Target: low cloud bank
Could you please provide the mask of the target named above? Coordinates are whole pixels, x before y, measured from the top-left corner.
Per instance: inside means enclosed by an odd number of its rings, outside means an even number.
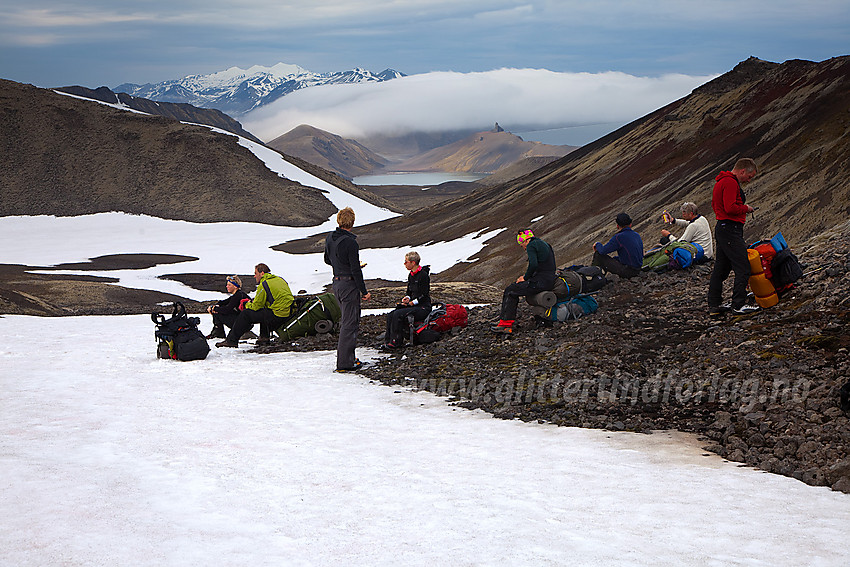
[[[501,69],[493,71],[471,73],[435,72],[410,76],[385,82],[315,87],[298,91],[245,115],[241,121],[246,129],[263,140],[269,141],[301,124],[308,124],[348,138],[380,133],[397,134],[413,131],[433,131],[488,128],[496,121],[508,129],[552,128],[631,121],[684,96],[714,77],[671,74],[655,77],[639,77],[620,72],[590,73],[561,73],[538,69]]]

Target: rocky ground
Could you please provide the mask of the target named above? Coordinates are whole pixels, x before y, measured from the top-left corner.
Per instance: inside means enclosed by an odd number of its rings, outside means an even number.
[[[598,293],[599,311],[574,322],[555,323],[553,328],[536,328],[527,306],[522,306],[517,331],[510,337],[492,335],[487,328],[497,317],[497,305],[470,309],[470,323],[431,345],[408,347],[361,371],[365,377],[387,385],[431,391],[462,407],[483,409],[500,418],[637,432],[673,429],[701,434],[706,449],[732,461],[850,493],[850,412],[840,408],[839,388],[850,379],[850,311],[850,227],[850,222],[815,239],[795,253],[806,266],[806,277],[774,307],[749,316],[728,316],[718,321],[707,317],[705,298],[711,265],[660,274],[644,274],[632,280],[615,280]],[[270,346],[262,351],[334,349],[336,337],[332,334]],[[366,316],[361,324],[361,346],[379,346],[384,329],[385,316]],[[455,294],[448,302],[480,303],[481,290],[469,290],[465,298],[462,285]]]

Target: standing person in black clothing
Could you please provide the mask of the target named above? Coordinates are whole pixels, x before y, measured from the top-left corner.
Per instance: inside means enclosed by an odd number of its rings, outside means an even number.
[[[528,257],[528,267],[526,273],[518,278],[515,283],[507,287],[503,295],[499,322],[491,327],[492,332],[508,334],[512,333],[518,307],[519,297],[533,295],[542,291],[547,291],[553,289],[556,279],[556,263],[553,249],[548,243],[534,236],[531,230],[520,230],[517,235],[517,243],[525,249]]]
[[[231,275],[226,278],[226,288],[230,296],[206,308],[212,317],[213,323],[213,328],[210,334],[205,337],[208,339],[226,338],[225,327],[231,328],[240,312],[239,309],[240,302],[244,299],[249,299],[248,295],[242,290],[242,283],[241,278],[237,275]]]
[[[359,258],[359,246],[356,241],[356,237],[351,231],[355,221],[355,213],[349,206],[338,212],[337,217],[338,228],[327,236],[323,261],[333,267],[333,290],[341,308],[341,316],[337,355],[337,372],[355,371],[362,365],[355,356],[361,309],[361,299],[367,301],[371,299],[371,294],[367,291]]]
[[[402,346],[404,342],[403,329],[409,316],[413,315],[415,321],[425,320],[431,311],[430,284],[430,266],[420,266],[421,257],[416,251],[406,253],[404,264],[409,271],[406,295],[391,313],[387,314],[387,323],[385,339],[385,346],[390,349]]]

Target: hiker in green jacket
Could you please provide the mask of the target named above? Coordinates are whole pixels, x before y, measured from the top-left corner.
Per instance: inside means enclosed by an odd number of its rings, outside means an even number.
[[[271,332],[281,327],[290,314],[293,301],[293,296],[287,283],[284,279],[270,273],[269,267],[264,262],[255,266],[254,277],[258,287],[253,301],[243,299],[240,305],[240,313],[224,341],[217,343],[215,347],[238,347],[238,341],[241,336],[252,328],[255,323],[260,323],[260,335],[257,341],[257,345],[268,345],[271,341]]]

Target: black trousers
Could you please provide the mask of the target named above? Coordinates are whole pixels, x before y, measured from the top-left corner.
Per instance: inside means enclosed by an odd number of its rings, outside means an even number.
[[[232,328],[235,322],[238,317],[239,313],[232,312],[221,314],[214,312],[212,314],[213,326],[218,327],[222,329],[227,328]]]
[[[512,284],[504,290],[500,314],[500,320],[507,321],[512,321],[516,319],[519,301],[519,297],[534,295],[542,291],[546,291],[552,287],[550,285],[548,289],[539,286],[536,282],[525,281]]]
[[[431,310],[430,304],[429,306],[399,307],[387,314],[387,320],[385,340],[386,343],[392,342],[399,344],[404,342],[408,316],[412,314],[414,317],[414,321],[424,321],[427,317]]]
[[[710,310],[721,306],[723,283],[729,275],[731,271],[735,272],[732,294],[732,309],[741,308],[746,302],[748,281],[751,274],[751,268],[748,258],[747,247],[743,237],[743,224],[732,221],[724,220],[718,222],[715,228],[715,238],[716,244],[714,268],[710,279],[708,293],[708,305]]]
[[[252,328],[254,324],[260,323],[260,337],[265,338],[270,338],[271,332],[279,328],[288,319],[276,316],[272,310],[268,308],[264,308],[259,310],[245,309],[239,313],[226,339],[228,342],[237,343],[240,337]]]
[[[638,275],[642,269],[622,264],[619,260],[600,253],[595,250],[591,263],[592,266],[600,266],[606,271],[617,275],[624,278],[630,278]]]

